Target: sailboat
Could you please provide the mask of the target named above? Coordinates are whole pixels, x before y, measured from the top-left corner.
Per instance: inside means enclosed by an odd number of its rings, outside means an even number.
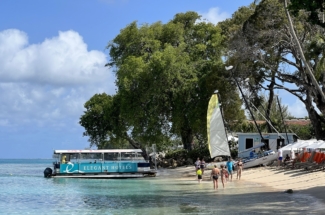
[[[228,142],[228,140],[221,111],[218,98],[218,96],[215,92],[210,99],[208,107],[207,116],[207,127],[208,145],[210,153],[211,158],[213,158],[217,156],[230,156],[230,152]]]
[[[218,156],[225,156],[230,157],[230,152],[227,135],[224,124],[224,121],[220,107],[218,97],[218,96],[215,92],[210,99],[208,107],[207,116],[207,126],[208,146],[210,153],[211,158]],[[271,152],[266,154],[262,157],[256,157],[249,159],[243,160],[243,167],[246,168],[254,167],[255,166],[266,165],[271,162],[277,158],[277,154]],[[253,150],[254,148],[246,149],[248,150]],[[262,143],[259,147],[264,145]]]

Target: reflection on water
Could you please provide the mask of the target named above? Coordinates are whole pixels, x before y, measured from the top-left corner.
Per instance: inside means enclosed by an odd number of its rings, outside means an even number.
[[[43,179],[43,170],[47,165],[43,163],[26,164],[22,163],[9,163],[1,162],[0,167],[0,208],[1,214],[104,214],[220,214],[317,214],[322,214],[323,205],[311,197],[295,193],[291,195],[275,191],[257,184],[242,181],[228,183],[226,189],[212,190],[212,181],[204,181],[200,185],[192,178],[187,181],[177,180],[173,178],[163,177],[135,179],[113,179],[109,180],[101,179]]]

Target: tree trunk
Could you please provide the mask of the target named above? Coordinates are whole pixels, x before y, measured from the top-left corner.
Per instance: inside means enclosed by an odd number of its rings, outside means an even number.
[[[145,160],[149,160],[149,156],[145,148],[146,147],[144,147],[138,142],[137,142],[128,136],[126,132],[125,135],[124,133],[126,139],[130,144],[132,146],[136,149],[141,149],[142,151],[142,153],[141,153],[143,157]]]
[[[325,140],[325,132],[323,128],[322,130],[322,125],[325,125],[319,120],[319,116],[317,112],[312,108],[307,112],[309,113],[309,117],[313,126],[315,134],[315,138],[318,140]]]
[[[319,115],[314,108],[312,102],[312,96],[311,96],[309,91],[307,91],[306,95],[305,104],[307,111],[315,133],[315,138],[318,140],[322,139],[323,141],[325,138],[325,131],[323,128],[325,123],[321,121],[322,117],[323,116],[319,116]]]
[[[181,137],[184,148],[185,149],[189,151],[191,151],[193,148],[193,136],[192,129],[188,128],[182,128]]]
[[[274,74],[272,77],[272,81],[269,86],[269,95],[268,104],[266,112],[266,118],[271,122],[270,114],[272,105],[274,98],[274,91],[275,79]],[[272,129],[270,124],[269,123],[265,123],[267,124],[267,128],[269,133],[272,133]]]

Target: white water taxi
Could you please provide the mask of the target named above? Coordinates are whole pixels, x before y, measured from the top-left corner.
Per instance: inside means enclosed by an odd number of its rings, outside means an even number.
[[[148,176],[156,176],[156,170],[150,168],[150,164],[149,161],[144,160],[140,149],[106,149],[104,150],[54,150],[54,156],[57,160],[53,164],[53,169],[49,167],[44,170],[44,177],[63,178],[136,178]]]

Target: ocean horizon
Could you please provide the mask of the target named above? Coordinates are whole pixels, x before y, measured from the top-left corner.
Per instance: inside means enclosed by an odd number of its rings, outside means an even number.
[[[219,189],[215,192],[211,181],[204,181],[199,184],[195,178],[179,179],[172,176],[168,170],[164,169],[158,171],[157,177],[130,179],[101,179],[43,178],[43,172],[46,167],[51,167],[53,159],[0,159],[0,214],[47,214],[51,215],[60,214],[76,214],[80,215],[87,214],[193,214],[316,214],[322,214],[325,208],[322,202],[311,196],[299,193],[289,194],[277,191],[261,184],[251,183],[244,180],[227,183],[226,189],[222,189],[219,181]]]

